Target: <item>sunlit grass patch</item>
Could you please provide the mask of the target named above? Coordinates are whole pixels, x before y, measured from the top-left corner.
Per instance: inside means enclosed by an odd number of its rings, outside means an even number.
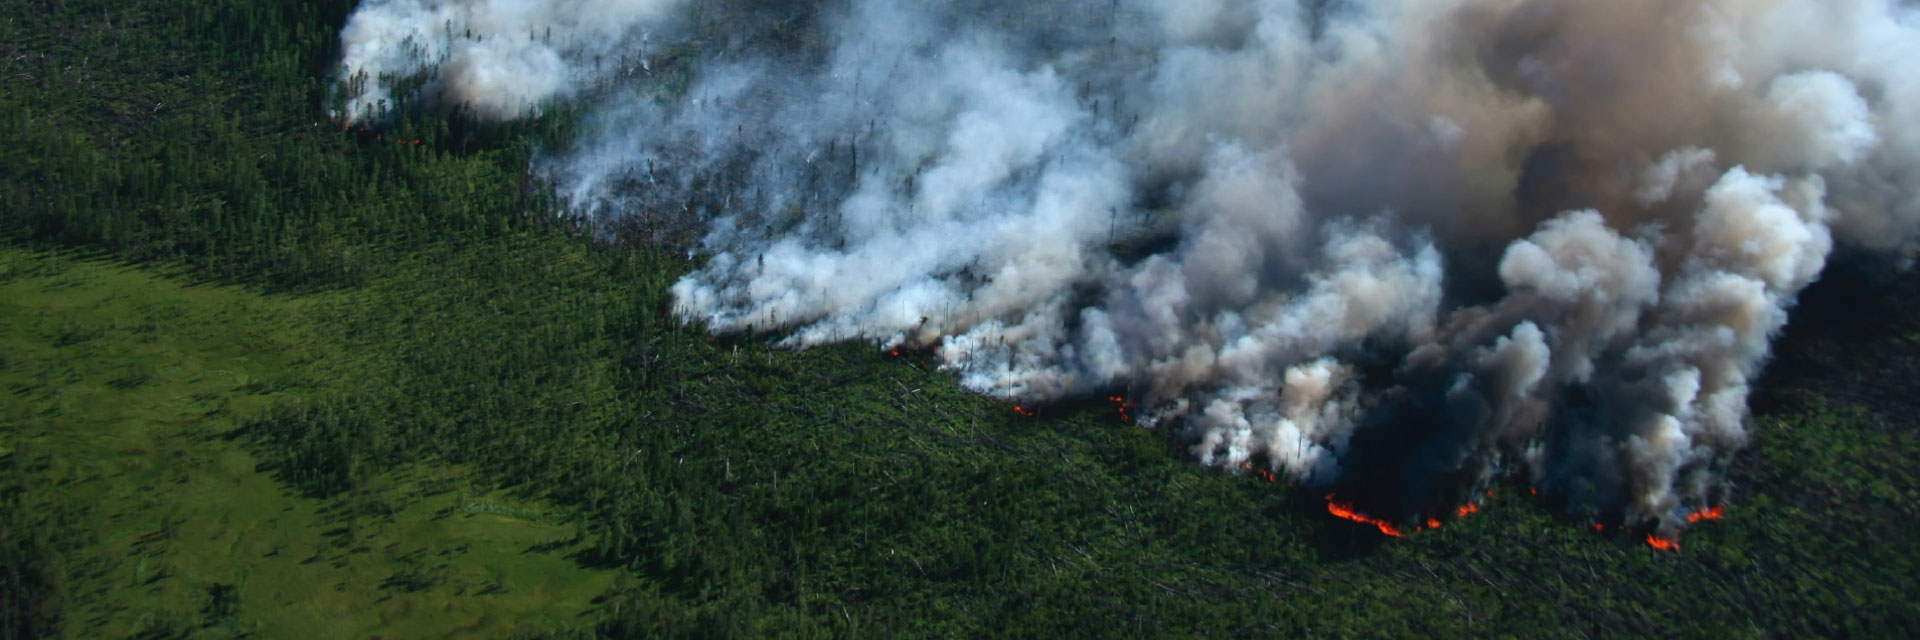
[[[37,501],[58,500],[81,510],[73,534],[85,543],[67,556],[66,632],[74,638],[186,633],[207,637],[345,637],[370,634],[410,637],[471,634],[503,636],[525,623],[564,626],[611,583],[611,574],[583,569],[566,557],[578,534],[562,517],[504,518],[496,514],[550,514],[552,508],[501,493],[466,469],[421,460],[370,475],[350,490],[326,500],[301,498],[271,476],[237,429],[275,403],[294,402],[364,376],[365,363],[310,320],[315,307],[339,302],[332,294],[297,298],[264,295],[232,287],[186,285],[126,266],[6,248],[0,255],[0,345],[7,358],[0,372],[0,451]]]

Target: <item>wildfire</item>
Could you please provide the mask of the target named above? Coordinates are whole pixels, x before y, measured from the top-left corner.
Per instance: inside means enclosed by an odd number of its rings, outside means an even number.
[[[1686,522],[1690,524],[1708,520],[1717,520],[1724,516],[1724,506],[1715,506],[1695,511],[1687,515]],[[1647,543],[1654,548],[1665,551],[1678,551],[1680,547],[1678,538],[1662,537],[1656,534],[1648,534]],[[1600,526],[1595,525],[1597,531]]]
[[[1691,524],[1705,520],[1716,520],[1721,518],[1724,514],[1724,506],[1715,506],[1710,508],[1693,512],[1687,516],[1687,522]]]
[[[1474,503],[1468,503],[1461,506],[1456,509],[1456,517],[1463,518],[1479,511],[1480,507]]]
[[[896,358],[900,356],[900,351],[897,349],[892,349],[889,351],[889,355]]]
[[[1604,532],[1604,524],[1596,522],[1592,524],[1592,530],[1596,532]]]
[[[1433,518],[1429,518],[1427,521],[1427,528],[1431,529],[1435,529],[1440,528],[1442,524],[1440,520]]]
[[[1123,422],[1131,422],[1130,411],[1135,405],[1122,396],[1109,396],[1108,400],[1116,404],[1119,413],[1122,418]]]
[[[1030,417],[1037,415],[1036,411],[1025,408],[1017,405],[1012,408],[1017,414]]]
[[[1396,526],[1386,521],[1369,517],[1352,509],[1350,505],[1346,505],[1332,501],[1334,495],[1330,494],[1326,497],[1329,501],[1328,506],[1329,512],[1340,518],[1373,525],[1383,534],[1394,537],[1405,537],[1404,533]]]
[[[1276,475],[1267,470],[1254,468],[1250,462],[1243,462],[1239,465],[1239,469],[1245,471],[1251,471],[1267,480],[1269,482],[1276,482]]]

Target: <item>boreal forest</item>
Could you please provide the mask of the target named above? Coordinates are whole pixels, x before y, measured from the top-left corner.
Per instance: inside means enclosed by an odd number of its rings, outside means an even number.
[[[607,106],[626,99],[657,106],[701,94],[731,50],[830,66],[855,2],[689,2],[631,58],[564,57],[600,81],[507,114],[457,104],[433,67],[357,76],[343,72],[343,30],[363,4],[347,0],[13,0],[0,4],[0,638],[1182,637],[1913,637],[1920,617],[1920,276],[1885,254],[1851,248],[1840,216],[1834,256],[1778,295],[1783,326],[1763,331],[1736,450],[1656,485],[1710,487],[1649,512],[1557,474],[1474,464],[1504,444],[1464,450],[1445,471],[1405,471],[1429,451],[1403,439],[1456,405],[1353,418],[1352,448],[1244,449],[1198,423],[1226,385],[1167,387],[1142,364],[1101,384],[987,377],[964,365],[996,345],[932,306],[892,325],[842,308],[790,319],[781,314],[847,288],[737,284],[773,271],[819,210],[857,217],[859,175],[898,171],[917,216],[948,206],[926,192],[964,179],[937,154],[917,165],[886,155],[885,123],[847,121],[786,177],[809,195],[778,200],[746,183],[765,176],[737,157],[626,168],[594,190],[570,190],[573,163],[615,132],[707,127],[752,139],[755,123]],[[1018,22],[1053,24],[1035,42],[1089,41],[1096,55],[1025,66],[1010,84],[1078,106],[1047,139],[1078,148],[1137,138],[1161,121],[1143,99],[1101,102],[1099,86],[1134,82],[1102,65],[1170,64],[1180,56],[1090,35],[1138,3],[1113,2],[1111,15],[961,2],[959,20],[1022,34]],[[1211,231],[1175,220],[1207,182],[1189,190],[1148,186],[1112,198],[1144,205],[1090,210],[1081,260],[1124,275],[1063,280],[1060,300],[1125,299],[1108,287]],[[1372,407],[1422,388],[1377,332],[1296,362],[1340,362],[1261,378],[1293,384],[1314,371],[1351,371],[1356,401]],[[1469,355],[1569,334],[1573,326],[1536,313],[1475,336]],[[930,268],[980,304],[1017,275],[982,276],[992,252]],[[1305,210],[1341,200],[1310,188],[1329,181],[1305,135],[1296,143]],[[1043,192],[1077,151],[1000,179],[1007,193]],[[1434,286],[1436,304],[1509,311],[1483,290]],[[1607,414],[1620,398],[1595,391],[1545,423]],[[916,84],[832,75],[870,103]],[[1465,269],[1503,247],[1465,243],[1428,256]],[[1250,286],[1312,288],[1335,267],[1305,267]],[[762,217],[676,218],[676,197],[716,212],[762,206]],[[1113,303],[1061,322],[1077,332],[1133,307]],[[850,233],[806,244],[856,253],[867,237]],[[1058,351],[1036,372],[1093,371]],[[1596,215],[1543,224],[1550,232],[1600,228]],[[999,337],[1007,372],[1034,351]],[[1665,259],[1623,226],[1615,246]],[[1336,154],[1359,163],[1395,161],[1356,144]],[[1014,118],[1040,128],[1052,116],[1020,102]],[[1527,166],[1584,161],[1572,153],[1526,157]],[[1380,246],[1418,243],[1419,233],[1380,232]],[[763,230],[716,240],[707,231],[728,224]],[[1865,105],[1901,90],[1862,82]],[[969,67],[958,76],[992,79],[1000,70]],[[874,109],[909,123],[908,106]],[[553,32],[498,36],[551,42]]]

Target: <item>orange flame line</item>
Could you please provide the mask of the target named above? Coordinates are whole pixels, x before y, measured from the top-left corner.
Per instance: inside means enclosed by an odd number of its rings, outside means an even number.
[[[1474,503],[1468,503],[1461,506],[1456,509],[1456,517],[1463,518],[1479,511],[1480,507]]]
[[[1693,512],[1686,517],[1689,524],[1705,520],[1717,520],[1724,516],[1724,506],[1716,506],[1704,510]]]
[[[1337,517],[1349,520],[1373,525],[1383,534],[1394,537],[1405,537],[1404,533],[1396,526],[1388,522],[1363,515],[1354,510],[1350,506],[1330,501],[1328,505],[1328,511]]]
[[[1657,549],[1665,551],[1678,551],[1680,547],[1678,540],[1674,539],[1659,537],[1650,533],[1647,537],[1648,544]]]

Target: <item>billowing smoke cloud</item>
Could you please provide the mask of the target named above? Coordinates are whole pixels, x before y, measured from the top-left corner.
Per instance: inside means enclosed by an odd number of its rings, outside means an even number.
[[[381,75],[427,74],[429,94],[483,118],[513,118],[557,98],[583,101],[591,115],[580,138],[536,167],[581,212],[646,228],[664,243],[691,229],[704,265],[672,287],[679,315],[719,332],[776,331],[793,348],[849,340],[932,349],[967,389],[1023,403],[1116,392],[1140,404],[1140,422],[1179,429],[1200,462],[1225,468],[1262,467],[1307,484],[1361,487],[1374,512],[1407,519],[1448,509],[1501,475],[1522,474],[1577,513],[1670,531],[1723,497],[1718,475],[1746,439],[1747,394],[1797,294],[1818,276],[1837,244],[1904,258],[1920,244],[1920,53],[1920,11],[1894,0],[1180,0],[843,0],[779,3],[576,0],[549,6],[499,0],[366,2],[344,32],[346,78],[367,74],[353,112],[385,96]]]
[[[448,109],[464,109],[481,118],[502,119],[529,114],[551,99],[572,96],[586,83],[627,72],[648,54],[651,30],[667,28],[683,0],[365,0],[342,29],[342,66],[351,89],[345,108],[347,117],[360,118],[385,109],[390,86],[431,70],[433,78],[425,89],[433,103]]]

